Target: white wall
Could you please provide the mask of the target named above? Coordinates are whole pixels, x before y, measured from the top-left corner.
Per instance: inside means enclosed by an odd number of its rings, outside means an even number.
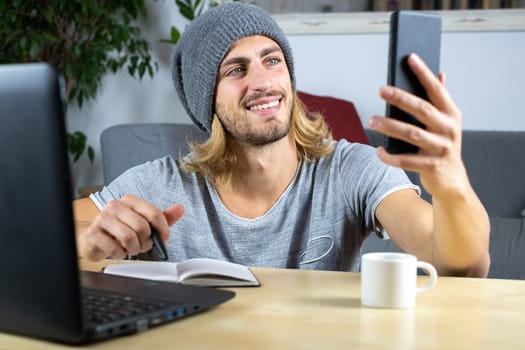
[[[494,130],[525,130],[525,109],[522,105],[525,95],[522,85],[525,81],[525,32],[490,32],[452,33],[443,33],[441,67],[447,75],[447,86],[464,114],[463,129]],[[68,111],[68,130],[83,130],[96,151],[96,161],[92,164],[84,158],[72,166],[76,187],[103,183],[99,138],[102,130],[114,124],[142,122],[190,122],[179,101],[171,80],[170,66],[171,46],[159,43],[158,39],[167,37],[171,23],[182,23],[172,1],[150,3],[148,22],[142,24],[145,37],[150,41],[154,57],[160,66],[153,79],[146,77],[140,82],[128,76],[126,69],[115,75],[108,75],[96,100],[86,103],[81,110],[72,105]],[[384,105],[377,95],[378,88],[386,82],[387,33],[375,34],[321,35],[294,35],[288,36],[294,52],[298,88],[307,92],[344,98],[353,101],[364,124],[373,115],[383,115]]]
[[[496,130],[525,130],[525,109],[520,105],[525,98],[523,86],[525,79],[525,32],[492,32],[452,33],[442,34],[441,70],[447,74],[447,85],[456,102],[462,109],[464,116],[463,129]],[[290,36],[290,41],[294,50],[298,88],[317,94],[324,94],[348,99],[353,101],[364,123],[374,114],[384,115],[384,104],[377,96],[378,89],[386,80],[386,60],[388,52],[388,34],[359,34],[353,35]]]

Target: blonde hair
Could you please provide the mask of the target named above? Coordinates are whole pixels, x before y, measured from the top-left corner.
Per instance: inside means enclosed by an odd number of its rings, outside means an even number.
[[[190,157],[181,159],[182,168],[187,171],[199,173],[208,178],[211,182],[216,184],[230,179],[232,170],[236,160],[235,155],[228,149],[226,139],[226,133],[218,117],[214,115],[212,121],[210,137],[205,141],[201,143],[190,143],[191,152]],[[297,148],[299,159],[310,162],[333,152],[333,138],[327,124],[322,114],[309,112],[294,92],[294,103],[290,128],[290,132]]]

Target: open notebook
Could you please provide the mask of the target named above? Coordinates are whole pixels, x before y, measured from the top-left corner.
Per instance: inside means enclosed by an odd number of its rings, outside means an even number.
[[[232,298],[233,292],[215,289],[124,277],[92,272],[79,272],[76,249],[69,161],[67,153],[64,114],[55,70],[47,64],[0,65],[0,246],[2,250],[0,257],[0,331],[70,343],[88,342],[140,331],[203,311]],[[99,305],[106,307],[105,312],[98,309]]]
[[[104,268],[104,273],[163,281],[176,282],[186,284],[219,287],[250,286],[260,286],[259,282],[251,271],[247,266],[219,260],[206,258],[195,258],[176,263],[172,262],[151,261],[115,264],[111,264]]]

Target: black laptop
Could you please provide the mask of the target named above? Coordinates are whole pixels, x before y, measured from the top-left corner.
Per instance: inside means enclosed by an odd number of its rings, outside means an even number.
[[[0,308],[0,331],[47,339],[67,343],[84,343],[142,331],[161,324],[177,320],[208,309],[234,297],[233,292],[209,288],[121,277],[92,272],[79,271],[76,251],[69,161],[67,153],[64,114],[56,71],[48,64],[31,64],[0,65]]]

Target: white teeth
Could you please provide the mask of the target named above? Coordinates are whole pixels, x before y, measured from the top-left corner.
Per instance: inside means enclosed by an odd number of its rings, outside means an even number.
[[[260,110],[274,107],[278,105],[279,104],[279,100],[277,100],[272,102],[264,104],[256,105],[250,107],[250,110],[255,111],[256,111]]]

